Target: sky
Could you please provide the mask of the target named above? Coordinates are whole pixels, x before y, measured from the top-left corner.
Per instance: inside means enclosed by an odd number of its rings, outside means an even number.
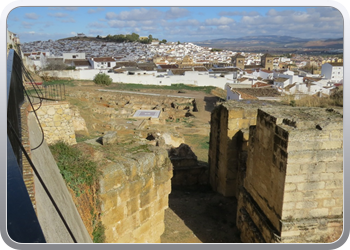
[[[136,33],[142,36],[152,36],[161,40],[187,42],[195,42],[214,39],[227,38],[238,38],[246,36],[272,35],[287,36],[310,39],[342,38],[344,30],[342,12],[332,7],[135,7],[17,7],[10,12],[7,18],[8,29],[19,36],[21,43],[39,41],[55,40],[75,36],[79,33],[94,37],[111,35]]]

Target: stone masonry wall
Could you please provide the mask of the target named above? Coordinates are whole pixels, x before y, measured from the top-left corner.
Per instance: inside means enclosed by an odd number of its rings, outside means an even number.
[[[282,109],[270,108],[263,108],[258,111],[257,123],[256,127],[251,127],[250,133],[246,175],[239,193],[237,225],[241,232],[241,241],[246,242],[331,242],[337,240],[342,234],[343,197],[342,189],[343,185],[343,125],[342,114],[335,111],[318,108],[298,108],[286,107]]]
[[[22,155],[23,175],[23,179],[25,184],[31,201],[36,212],[35,190],[34,179],[34,174],[33,170],[23,152]],[[30,110],[31,112],[31,107],[29,103],[25,101],[21,108],[21,130],[22,144],[28,155],[30,158],[31,152],[31,147],[29,139],[28,117]]]
[[[133,156],[133,158],[120,157],[118,161],[105,160],[105,166],[103,170],[103,174],[100,180],[100,198],[102,202],[102,212],[101,219],[105,227],[106,242],[111,243],[160,243],[160,237],[164,231],[164,211],[168,206],[168,196],[171,191],[172,166],[166,150],[155,146],[152,153],[146,152],[139,153]]]
[[[70,108],[69,103],[65,102],[44,102],[41,106],[37,105],[34,106],[42,128],[44,132],[46,142],[50,145],[59,141],[63,141],[70,145],[76,144],[75,132],[74,129],[72,116],[72,112]]]
[[[238,197],[239,189],[245,170],[245,165],[249,135],[249,126],[256,124],[257,109],[262,106],[268,106],[272,105],[266,102],[252,101],[228,101],[216,107],[212,113],[211,120],[210,145],[209,152],[210,180],[210,184],[214,190],[226,196],[233,196]]]

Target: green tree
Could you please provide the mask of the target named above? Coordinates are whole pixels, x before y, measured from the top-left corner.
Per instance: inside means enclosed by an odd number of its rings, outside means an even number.
[[[112,83],[112,79],[106,74],[104,73],[100,73],[96,75],[95,76],[93,80],[95,84],[102,85],[107,85],[107,86],[111,84]]]

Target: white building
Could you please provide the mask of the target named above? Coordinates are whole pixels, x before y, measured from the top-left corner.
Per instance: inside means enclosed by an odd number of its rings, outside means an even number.
[[[85,55],[84,51],[83,53],[72,52],[74,53],[63,53],[63,60],[74,59],[85,59]]]
[[[326,79],[330,79],[332,82],[336,82],[337,83],[342,82],[343,78],[343,63],[327,63],[323,64],[321,69],[321,73]]]
[[[88,59],[92,68],[95,69],[111,69],[116,66],[116,59],[113,57],[96,57],[94,58],[90,58]]]

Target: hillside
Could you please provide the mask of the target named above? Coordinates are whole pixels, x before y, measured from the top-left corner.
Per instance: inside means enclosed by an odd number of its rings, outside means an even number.
[[[245,51],[286,51],[325,51],[337,49],[343,49],[343,38],[318,40],[316,39],[305,39],[287,36],[245,36],[247,37],[235,38],[226,38],[209,40],[194,42],[193,43],[200,46],[212,47],[224,49],[238,51],[236,50]]]

